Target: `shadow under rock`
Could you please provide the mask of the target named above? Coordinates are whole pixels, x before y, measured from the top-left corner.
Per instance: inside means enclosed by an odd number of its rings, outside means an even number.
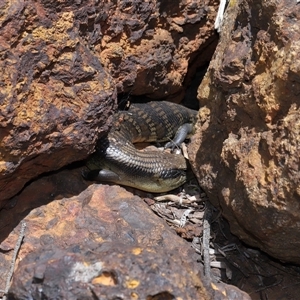
[[[41,175],[27,184],[16,196],[12,197],[0,211],[0,245],[25,216],[29,214],[32,209],[45,205],[51,202],[51,201],[74,196],[79,194],[94,182],[84,180],[81,174],[81,172],[84,166],[84,162],[76,162],[56,171]]]

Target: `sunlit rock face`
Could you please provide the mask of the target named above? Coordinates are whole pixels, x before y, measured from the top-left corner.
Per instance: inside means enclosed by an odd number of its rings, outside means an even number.
[[[230,222],[232,231],[246,242],[261,249],[275,257],[282,260],[299,263],[300,189],[299,163],[300,151],[300,53],[300,26],[298,21],[300,16],[300,6],[294,1],[253,1],[251,5],[246,1],[242,1],[237,5],[229,5],[221,33],[221,38],[208,72],[198,90],[198,97],[203,107],[200,110],[197,133],[190,148],[190,155],[200,183],[214,204],[220,206],[224,215]]]

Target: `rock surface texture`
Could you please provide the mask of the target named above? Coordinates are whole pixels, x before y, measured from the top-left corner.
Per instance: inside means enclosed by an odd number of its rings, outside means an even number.
[[[18,257],[18,267],[13,277],[13,282],[9,292],[8,299],[148,299],[250,299],[248,295],[235,287],[224,284],[211,284],[202,276],[202,264],[196,261],[198,256],[188,243],[176,235],[163,220],[154,215],[142,199],[117,186],[88,184],[82,178],[78,169],[72,171],[66,170],[46,176],[28,185],[21,194],[15,197],[16,203],[14,207],[0,212],[0,267],[1,271],[0,288],[4,286],[14,248],[20,229],[20,220],[26,223],[25,236]],[[5,223],[14,215],[14,223]]]
[[[188,84],[191,74],[210,60],[215,46],[216,38],[213,28],[213,23],[216,13],[214,1],[188,2],[179,0],[171,1],[144,1],[140,0],[126,1],[50,1],[17,0],[1,2],[0,31],[0,81],[1,85],[0,102],[0,208],[4,205],[2,201],[14,196],[29,180],[47,171],[54,170],[74,161],[83,159],[94,150],[95,142],[98,136],[108,130],[110,116],[116,108],[116,91],[138,95],[147,95],[153,98],[165,98],[169,96],[178,101],[183,98],[184,87]]]
[[[290,262],[300,263],[299,249],[300,237],[299,229],[300,223],[300,109],[300,24],[300,6],[294,1],[241,1],[229,3],[220,42],[206,76],[198,90],[198,97],[203,106],[200,111],[197,133],[189,150],[193,165],[200,183],[214,204],[220,206],[224,215],[230,222],[232,231],[248,244],[258,247],[276,258]]]
[[[105,1],[95,11],[96,16],[101,9],[108,11],[108,16],[102,15],[99,25],[103,34],[101,42],[95,45],[95,51],[100,53],[101,60],[108,69],[114,78],[119,92],[129,92],[134,95],[147,95],[152,98],[160,98],[171,97],[178,101],[184,97],[184,85],[188,83],[189,71],[192,75],[196,69],[209,62],[215,48],[216,37],[213,26],[217,4],[213,1],[184,1],[180,0],[170,1],[150,1],[136,0],[134,1],[121,1],[117,4],[113,1]]]
[[[93,54],[88,45],[84,43],[76,25],[78,18],[75,14],[75,6],[71,12],[67,7],[57,7],[50,2],[36,1],[5,1],[0,4],[1,13],[0,24],[0,67],[1,71],[0,78],[1,85],[0,104],[0,201],[9,198],[15,194],[31,179],[44,172],[57,169],[76,160],[83,159],[92,151],[99,133],[104,131],[109,123],[105,124],[115,105],[116,94],[112,79],[105,70],[97,57]]]

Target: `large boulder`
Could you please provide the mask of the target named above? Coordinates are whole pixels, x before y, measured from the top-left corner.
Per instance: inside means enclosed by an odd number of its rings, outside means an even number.
[[[194,74],[196,69],[208,63],[216,46],[217,37],[213,27],[217,6],[214,1],[185,1],[181,0],[167,1],[153,0],[155,1],[134,0],[132,1],[104,1],[96,7],[94,13],[95,19],[89,22],[97,22],[102,35],[101,42],[95,44],[95,49],[99,54],[102,62],[112,75],[115,80],[118,92],[125,92],[135,95],[146,95],[154,99],[171,98],[178,102],[184,97],[185,90],[190,81],[190,75]],[[106,14],[99,15],[102,9]]]
[[[300,26],[298,21],[300,17],[300,5],[295,1],[248,1],[244,0],[228,6],[220,41],[208,71],[198,91],[198,97],[203,107],[200,109],[197,133],[189,150],[194,169],[201,185],[205,190],[214,204],[220,206],[224,215],[229,221],[233,232],[248,244],[258,247],[274,257],[286,261],[300,263],[299,249],[300,235],[299,229],[300,223],[300,111]]]
[[[154,214],[143,200],[120,187],[95,184],[88,186],[86,181],[80,176],[80,169],[64,170],[43,177],[26,186],[22,193],[14,197],[14,206],[0,211],[0,268],[1,272],[0,287],[4,287],[8,275],[15,246],[20,237],[20,219],[26,225],[23,242],[19,251],[12,283],[8,295],[8,299],[117,299],[216,299],[251,299],[248,295],[235,287],[221,283],[212,283],[203,276],[203,267],[200,261],[200,255],[196,253],[189,243],[178,236],[175,231],[168,226],[166,222]]]
[[[2,58],[0,62],[1,73],[0,78],[1,83],[0,102],[0,201],[9,198],[15,194],[31,179],[44,172],[57,169],[76,160],[83,159],[92,151],[99,134],[107,129],[106,121],[111,114],[116,102],[116,93],[112,79],[102,66],[99,60],[82,40],[76,26],[75,6],[71,11],[61,4],[52,6],[33,1],[14,1],[3,4],[0,31],[0,50]]]

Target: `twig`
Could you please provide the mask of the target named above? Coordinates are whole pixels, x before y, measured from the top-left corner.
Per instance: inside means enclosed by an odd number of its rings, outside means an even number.
[[[182,194],[178,196],[173,194],[167,194],[165,195],[154,197],[154,200],[159,202],[166,201],[170,201],[180,204],[178,205],[187,204],[191,204],[194,202],[200,202],[201,200],[200,196],[198,195],[191,196],[187,195],[182,195]],[[187,198],[184,198],[185,197]]]
[[[256,264],[254,264],[254,268],[255,268],[258,274],[258,279],[260,283],[261,286],[265,285],[264,284],[263,279],[258,268]]]
[[[15,246],[12,259],[11,262],[10,269],[7,276],[6,282],[3,299],[1,300],[6,300],[7,298],[6,296],[10,287],[10,284],[14,270],[17,256],[23,239],[25,234],[24,234],[25,232],[26,224],[24,220],[22,220],[21,223],[21,227],[18,239]]]
[[[204,269],[204,273],[206,277],[210,280],[211,279],[210,266],[209,244],[210,236],[210,225],[207,219],[205,218],[203,222],[203,251]]]
[[[194,248],[196,252],[201,254],[201,250],[200,239],[199,237],[193,237],[192,244],[190,245]]]
[[[286,289],[293,286],[298,285],[300,284],[300,282],[298,282],[288,285],[285,286],[281,288],[283,289]],[[299,1],[300,3],[300,0]]]
[[[217,31],[220,32],[221,30],[222,23],[227,1],[225,0],[221,0],[219,6],[219,7],[216,18],[214,26]]]
[[[189,158],[186,144],[184,143],[182,143],[181,146],[182,153],[184,157],[188,160],[189,160]]]
[[[168,200],[173,202],[178,203],[181,205],[181,204],[186,202],[189,203],[191,202],[189,201],[184,201],[183,203],[183,197],[172,194],[168,194],[166,195],[154,197],[154,200],[157,201],[164,201]]]
[[[185,210],[181,217],[180,222],[180,227],[184,227],[186,223],[187,219],[187,217],[188,217],[190,213],[194,211],[194,209],[190,208],[192,209],[189,209]]]
[[[252,293],[257,293],[262,291],[273,287],[282,283],[283,279],[284,278],[280,278],[280,279],[276,281],[276,282],[270,285],[266,286],[264,286],[254,291],[249,293],[250,296]]]
[[[224,251],[223,252],[221,247],[219,247],[215,242],[215,247],[218,252],[225,258],[228,263],[236,268],[247,278],[249,278],[249,274],[244,270],[235,262],[230,259],[226,254],[225,252],[226,250],[229,251],[235,250],[233,249],[228,249],[230,250],[226,249],[225,247],[225,251]],[[234,245],[232,244],[231,244],[229,245]]]

